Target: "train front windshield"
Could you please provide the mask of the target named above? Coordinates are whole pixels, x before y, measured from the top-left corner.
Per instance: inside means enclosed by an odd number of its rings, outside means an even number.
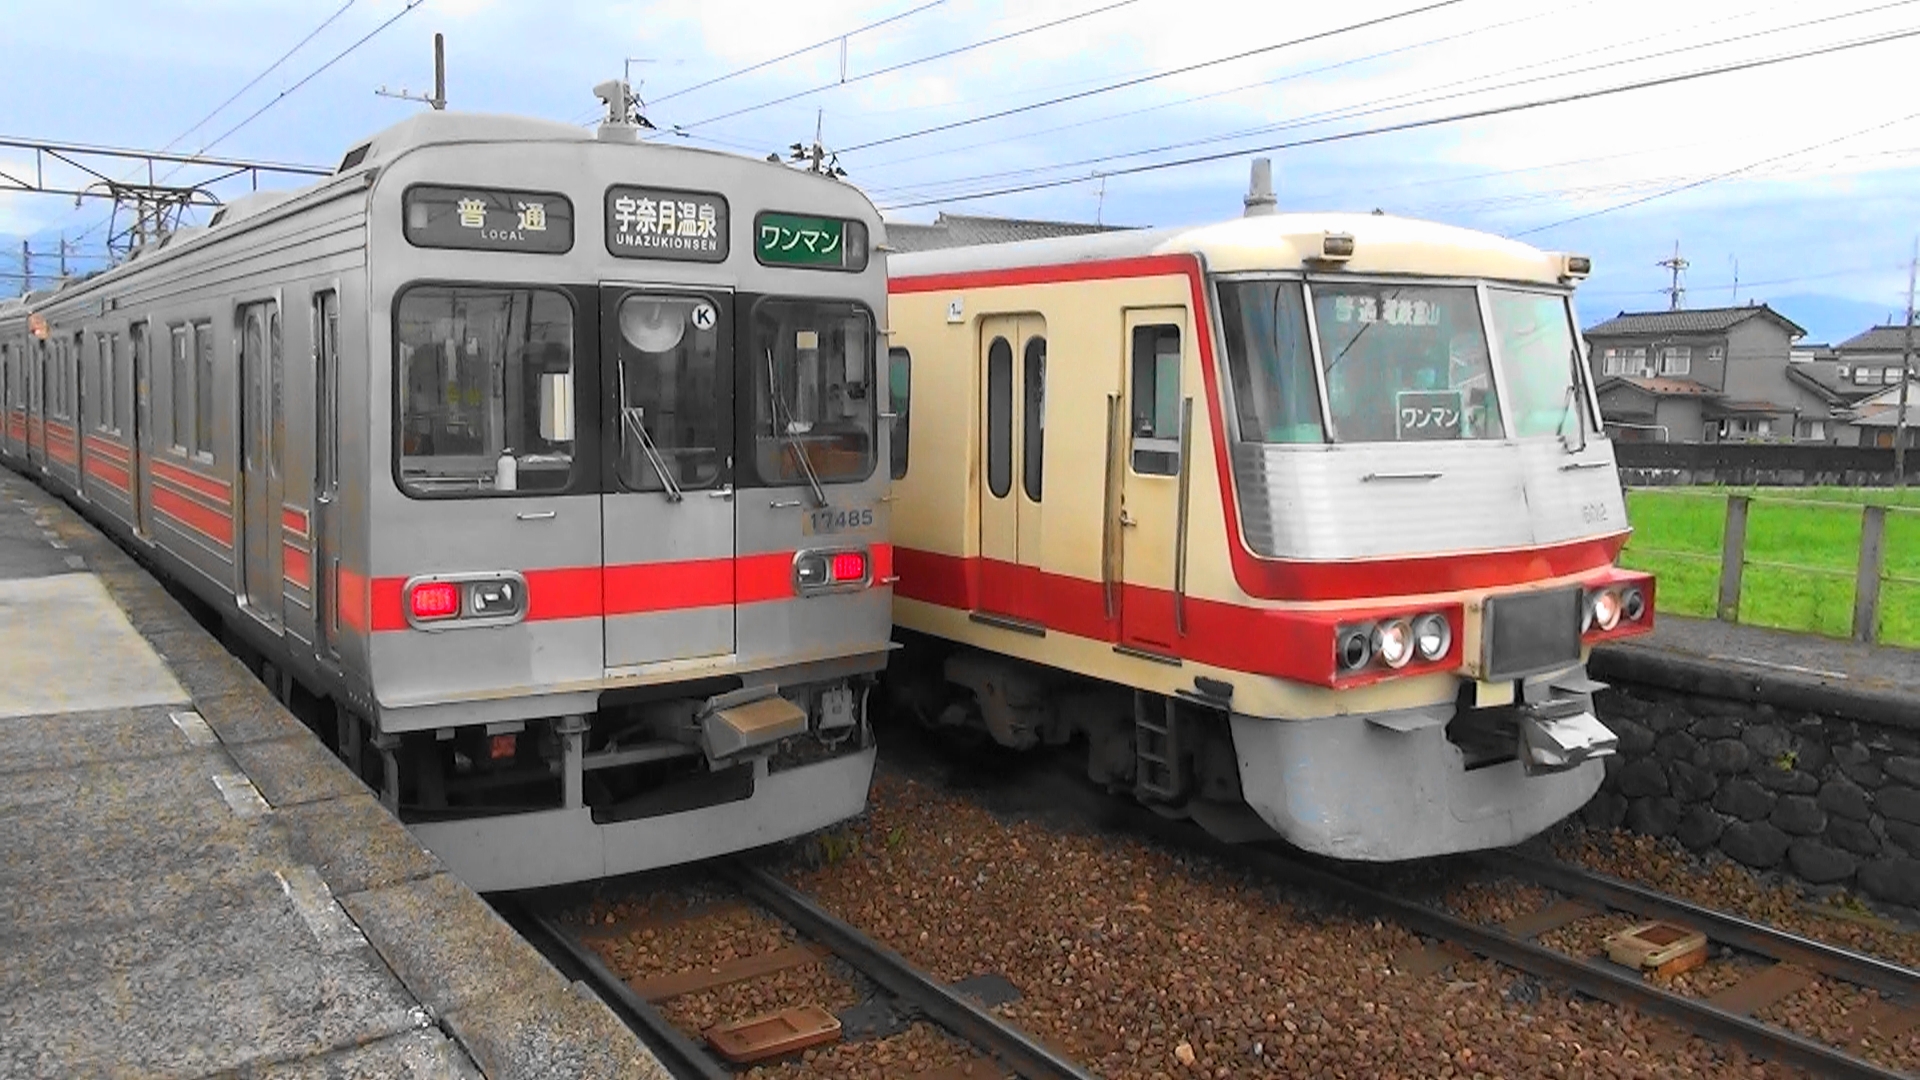
[[[1591,426],[1586,411],[1568,299],[1561,294],[1495,286],[1486,288],[1491,325],[1484,319],[1474,283],[1386,283],[1232,279],[1218,284],[1228,366],[1240,440],[1255,443],[1394,442],[1579,436]]]

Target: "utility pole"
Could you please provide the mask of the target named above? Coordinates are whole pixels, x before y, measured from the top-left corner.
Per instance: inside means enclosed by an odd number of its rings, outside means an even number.
[[[434,89],[431,96],[418,95],[408,92],[404,86],[398,91],[390,91],[383,85],[375,91],[376,95],[425,103],[438,111],[444,111],[447,103],[445,81],[444,36],[436,31],[434,35]]]
[[[1671,271],[1671,287],[1666,291],[1670,298],[1670,311],[1680,311],[1683,306],[1684,288],[1681,283],[1682,272],[1690,264],[1679,254],[1679,243],[1676,239],[1673,256],[1656,264]]]
[[[63,232],[60,237],[58,258],[59,272],[59,278],[63,281],[69,277],[68,260],[68,242]]]
[[[1738,306],[1738,296],[1739,274],[1737,256],[1730,256],[1732,267],[1732,293],[1731,306]]]
[[[22,284],[21,295],[24,296],[32,291],[32,254],[29,240],[23,239],[21,243],[21,254]]]
[[[1917,237],[1910,266],[1908,300],[1901,368],[1901,378],[1895,429],[1895,488],[1905,487],[1905,451],[1908,435],[1907,412],[1909,396],[1909,385],[1913,377],[1912,361],[1915,314],[1915,288],[1916,274],[1920,274],[1920,237]]]

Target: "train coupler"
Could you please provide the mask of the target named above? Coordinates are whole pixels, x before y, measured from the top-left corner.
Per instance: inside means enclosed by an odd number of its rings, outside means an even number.
[[[1615,753],[1618,737],[1591,713],[1589,708],[1578,699],[1555,698],[1519,706],[1520,756],[1528,774],[1564,772],[1587,761]]]

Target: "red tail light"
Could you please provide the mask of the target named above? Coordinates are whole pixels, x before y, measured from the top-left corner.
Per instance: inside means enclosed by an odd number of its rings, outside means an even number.
[[[489,740],[489,755],[491,760],[498,761],[515,757],[517,752],[517,736],[513,734],[500,734],[491,736]]]
[[[867,558],[864,552],[843,552],[833,555],[831,563],[831,580],[837,583],[863,579],[867,571]]]
[[[410,610],[415,619],[435,619],[451,617],[458,614],[460,606],[460,595],[458,586],[452,583],[422,583],[413,589],[410,595]]]

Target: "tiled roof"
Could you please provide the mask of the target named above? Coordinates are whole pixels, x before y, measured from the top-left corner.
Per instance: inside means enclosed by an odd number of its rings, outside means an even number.
[[[1835,347],[1838,352],[1866,352],[1897,353],[1903,351],[1907,331],[1904,324],[1873,327]],[[1920,327],[1916,327],[1914,340],[1916,351],[1920,351]]]
[[[1803,335],[1805,330],[1764,304],[1750,306],[1639,313],[1624,312],[1585,331],[1587,337],[1625,335],[1703,333],[1723,332],[1753,317],[1764,316],[1774,319],[1794,335]]]
[[[1840,405],[1854,399],[1859,394],[1849,394],[1847,384],[1838,379],[1837,365],[1816,362],[1787,365],[1786,372],[1787,379],[1804,387],[1830,405]]]
[[[1728,414],[1778,416],[1793,412],[1790,408],[1767,401],[1753,400],[1718,400],[1710,404],[1709,411],[1715,415]]]
[[[1712,396],[1714,392],[1709,388],[1697,382],[1666,377],[1637,377],[1615,376],[1603,380],[1598,388],[1603,390],[1611,383],[1618,382],[1627,384],[1658,396]]]
[[[1119,231],[1129,227],[1082,223],[1056,222],[940,213],[933,224],[899,223],[889,222],[886,227],[889,244],[897,251],[910,252]]]

